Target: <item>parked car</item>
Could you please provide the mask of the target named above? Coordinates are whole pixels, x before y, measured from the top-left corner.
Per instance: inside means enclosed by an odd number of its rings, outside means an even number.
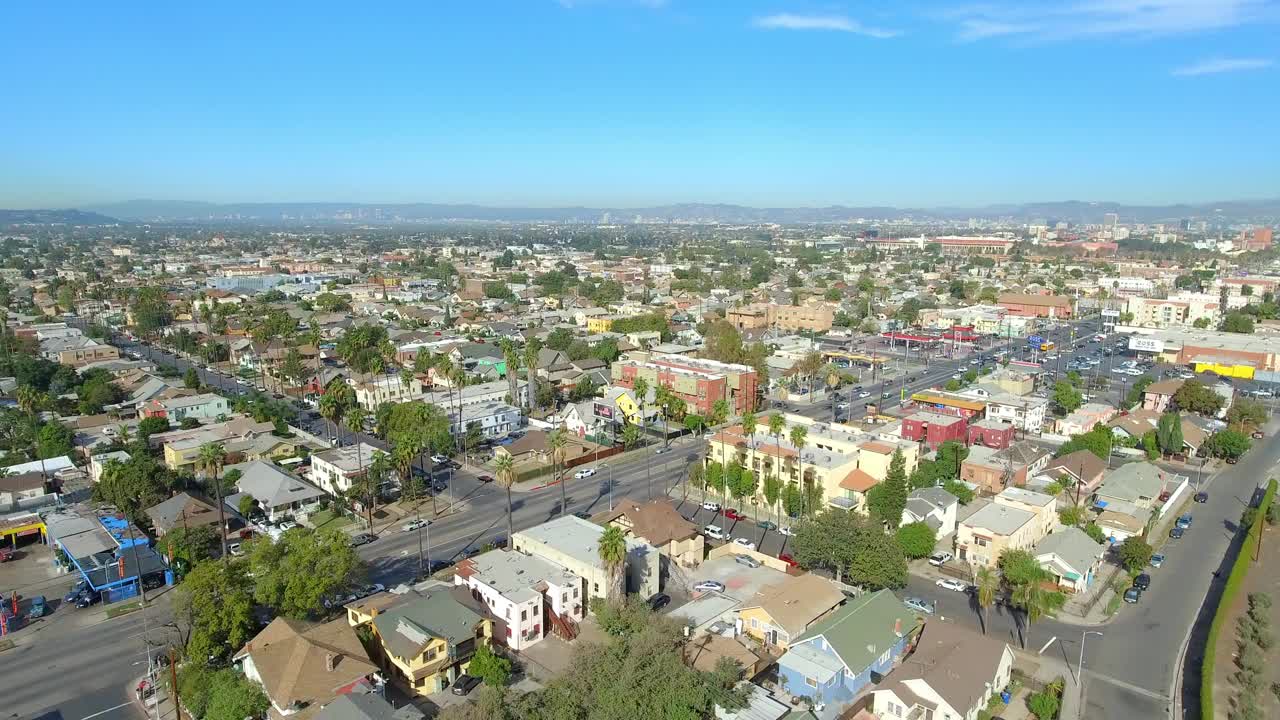
[[[935,585],[941,588],[958,592],[966,592],[969,588],[968,584],[960,580],[949,578],[943,578],[936,581]]]
[[[1254,439],[1264,439],[1265,436],[1262,430],[1256,430],[1250,435]]]
[[[64,603],[74,603],[77,597],[84,593],[92,591],[86,580],[81,579],[71,588],[69,592],[64,595],[63,600]]]
[[[47,614],[49,609],[47,604],[43,595],[39,595],[32,598],[28,613],[28,617],[33,618],[40,618]]]
[[[931,615],[935,613],[936,609],[936,604],[932,601],[926,599],[913,597],[908,597],[903,600],[905,606],[918,612]]]
[[[799,567],[798,562],[789,554],[785,553],[778,555],[778,559],[786,563],[790,567]]]
[[[699,592],[723,592],[725,588],[724,584],[717,581],[710,580],[706,580],[698,583],[693,586],[693,590]]]
[[[784,536],[793,537],[795,534],[790,526],[784,526],[777,529],[778,533]]]
[[[232,556],[239,557],[244,555],[244,551],[242,545],[239,543],[234,543],[228,546],[228,551]]]
[[[1152,568],[1160,568],[1165,560],[1165,556],[1162,554],[1153,554],[1150,560],[1150,564]]]
[[[1169,531],[1169,537],[1172,539],[1179,539],[1183,537],[1185,531],[1184,528],[1176,526]]]
[[[725,508],[721,511],[723,516],[728,519],[738,521],[747,519],[746,516],[731,508]]]
[[[704,501],[701,505],[701,509],[719,513],[721,506],[717,503],[708,501]]]
[[[1149,590],[1151,578],[1149,574],[1143,573],[1136,576],[1133,582],[1132,587],[1136,588],[1142,591]]]
[[[430,456],[431,461],[436,464],[444,464],[448,462],[449,458],[446,456],[439,454],[434,455]]]
[[[460,696],[464,696],[470,693],[475,687],[481,683],[481,678],[463,673],[455,680],[451,690],[452,694]]]
[[[752,557],[745,555],[735,555],[735,562],[753,569],[761,567],[761,563]]]
[[[97,603],[100,599],[98,593],[91,590],[88,590],[76,596],[74,600],[74,604],[76,608],[87,608]]]
[[[1195,494],[1193,498],[1195,503],[1207,503],[1209,496],[1207,492],[1202,491]]]
[[[929,556],[928,560],[929,564],[940,567],[954,558],[951,552],[938,552]]]
[[[742,537],[734,538],[733,543],[742,547],[753,550],[756,548],[756,543],[748,538]]]
[[[1138,603],[1142,594],[1142,590],[1136,587],[1131,587],[1126,590],[1123,596],[1123,602],[1134,604]]]
[[[1178,517],[1175,522],[1175,527],[1186,529],[1190,528],[1194,519],[1191,514],[1185,514]]]
[[[594,468],[585,468],[578,471],[574,474],[575,479],[584,479],[592,476],[596,474],[597,470]]]
[[[758,527],[767,531],[772,530],[777,530],[778,526],[774,523],[768,520],[764,520],[757,523],[757,527]]]
[[[651,610],[656,611],[660,610],[671,602],[671,597],[664,593],[657,593],[649,598],[647,601]]]
[[[5,548],[0,548],[0,562],[6,562],[12,560],[14,557],[14,552],[12,548],[8,547],[3,547]]]
[[[360,533],[353,535],[349,543],[352,547],[356,547],[373,542],[377,539],[376,535],[366,532],[364,533]]]
[[[703,530],[703,534],[710,538],[718,540],[723,540],[727,537],[721,527],[714,525],[706,525]]]

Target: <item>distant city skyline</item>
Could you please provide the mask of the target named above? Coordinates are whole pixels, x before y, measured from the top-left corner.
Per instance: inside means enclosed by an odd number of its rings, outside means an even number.
[[[217,202],[471,203],[496,207],[641,207],[679,203],[721,203],[760,207],[874,206],[967,207],[1077,199],[1156,206],[1280,195],[1273,173],[1280,145],[1271,120],[1280,108],[1273,41],[1280,9],[1276,0],[1098,0],[1062,5],[910,2],[890,8],[873,4],[750,0],[726,4],[671,0],[512,0],[464,5],[395,3],[352,10],[347,5],[310,3],[303,14],[291,8],[235,2],[206,6],[123,7],[85,5],[72,14],[38,5],[0,8],[0,21],[12,29],[7,55],[0,208],[85,207],[142,198]]]

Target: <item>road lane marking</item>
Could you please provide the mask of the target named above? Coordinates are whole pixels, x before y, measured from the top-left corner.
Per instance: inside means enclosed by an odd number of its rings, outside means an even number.
[[[100,716],[131,704],[129,701],[87,716],[80,720],[90,720],[93,718]]]
[[[1085,670],[1090,677],[1153,699],[1164,701],[1169,700],[1166,694],[1140,687],[1112,677],[1093,672],[1092,670]]]

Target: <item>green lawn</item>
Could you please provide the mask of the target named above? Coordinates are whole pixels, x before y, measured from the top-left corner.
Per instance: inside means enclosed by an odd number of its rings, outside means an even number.
[[[310,523],[317,529],[341,529],[352,523],[352,520],[348,517],[336,515],[332,510],[322,510],[311,515],[309,519]]]
[[[106,614],[107,618],[113,618],[133,612],[141,609],[141,600],[135,600],[111,605],[106,608]]]

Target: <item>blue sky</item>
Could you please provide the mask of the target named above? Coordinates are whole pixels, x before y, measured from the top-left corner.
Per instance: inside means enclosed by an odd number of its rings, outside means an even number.
[[[50,207],[139,198],[245,201],[473,202],[494,205],[642,205],[689,201],[775,206],[844,204],[955,205],[1070,199],[1155,203],[1265,197],[1280,195],[1275,173],[1280,154],[1280,52],[1275,43],[1280,0],[1064,0],[1029,3],[626,0],[326,3],[221,1],[210,3],[7,3],[0,10],[0,25],[9,29],[0,66],[0,207]]]

